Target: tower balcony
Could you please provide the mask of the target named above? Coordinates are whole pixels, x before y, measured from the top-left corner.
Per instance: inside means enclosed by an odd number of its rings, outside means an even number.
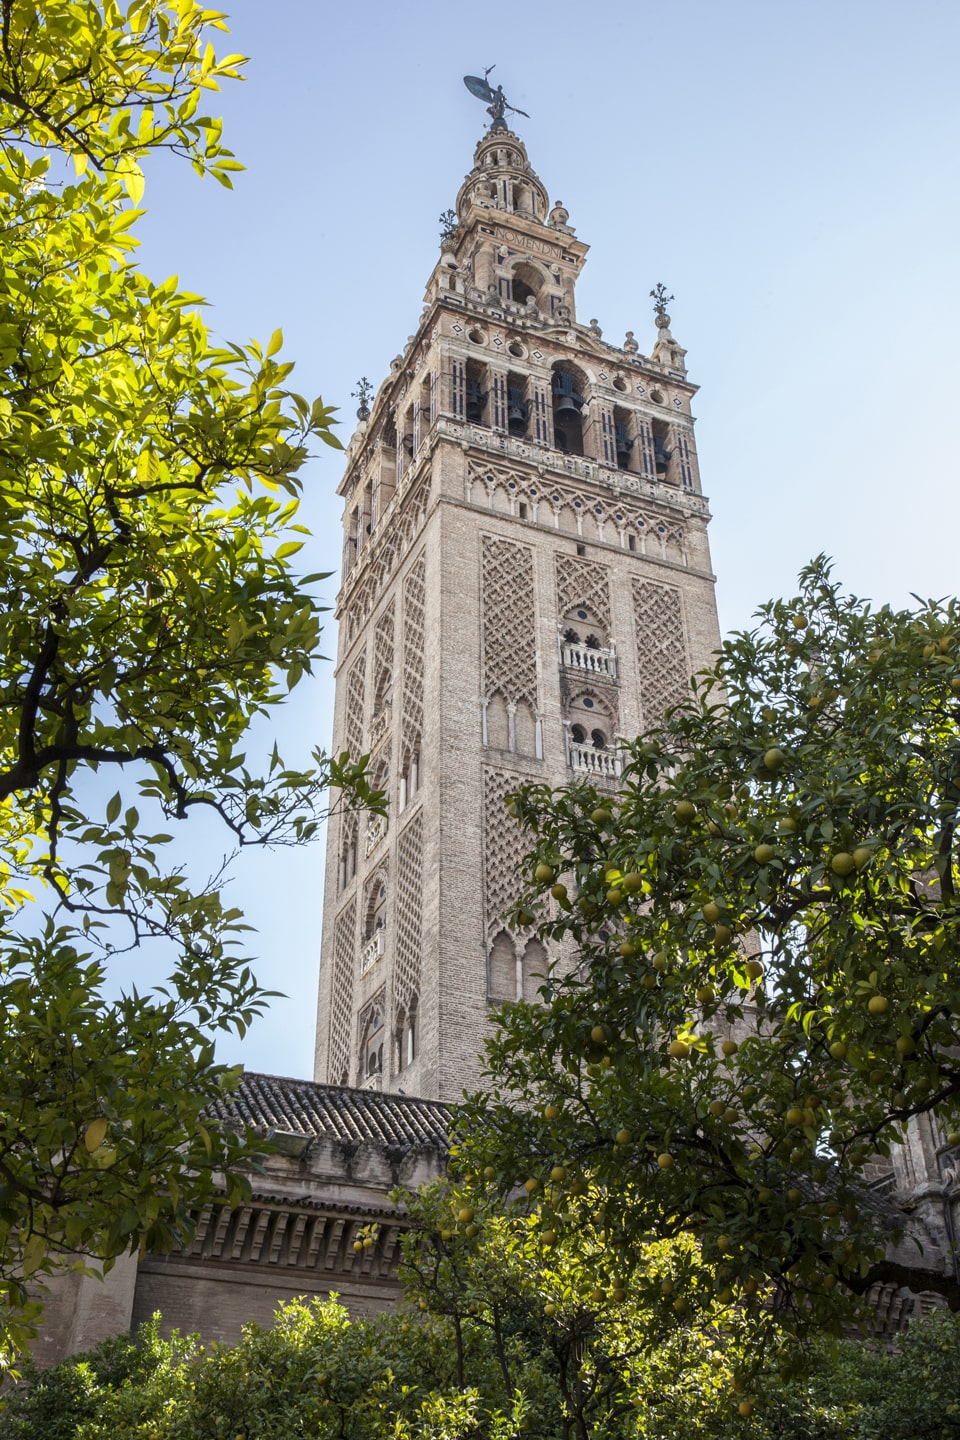
[[[386,733],[390,725],[392,710],[391,702],[387,701],[373,718],[370,727],[370,738],[369,747],[371,751],[375,748]]]
[[[376,815],[369,818],[365,846],[365,858],[370,856],[382,839],[386,836],[388,829],[388,818],[384,815]]]
[[[617,780],[622,772],[622,760],[618,750],[611,748],[598,748],[590,744],[580,744],[569,740],[568,745],[568,764],[577,774],[603,780]]]
[[[569,642],[561,638],[560,645],[561,662],[564,668],[604,679],[617,680],[617,658],[613,647],[593,647],[577,642]]]
[[[373,967],[384,954],[384,929],[380,929],[365,943],[361,953],[360,974],[364,975]]]

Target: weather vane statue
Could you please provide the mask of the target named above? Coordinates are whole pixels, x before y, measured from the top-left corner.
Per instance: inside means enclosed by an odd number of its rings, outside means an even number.
[[[527,113],[509,104],[506,100],[501,84],[495,90],[489,86],[487,78],[496,65],[485,69],[483,77],[465,76],[464,83],[472,95],[487,103],[487,112],[492,118],[491,131],[508,129],[504,118],[506,110],[530,119]]]

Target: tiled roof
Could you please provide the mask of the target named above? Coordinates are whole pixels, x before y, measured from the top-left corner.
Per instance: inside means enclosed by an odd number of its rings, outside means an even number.
[[[229,1103],[216,1106],[213,1112],[226,1121],[238,1122],[262,1133],[272,1131],[345,1141],[365,1141],[384,1146],[416,1147],[447,1150],[451,1123],[451,1109],[436,1101],[258,1073],[247,1072]]]

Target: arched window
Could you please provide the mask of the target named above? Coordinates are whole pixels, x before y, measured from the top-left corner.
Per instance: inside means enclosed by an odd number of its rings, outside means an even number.
[[[359,1017],[360,1044],[359,1055],[359,1071],[362,1082],[368,1082],[383,1074],[384,1018],[384,997],[382,991],[365,1006]]]
[[[419,1040],[417,1024],[417,999],[413,997],[408,1006],[406,1013],[402,1015],[399,1030],[400,1069],[404,1068],[412,1063],[417,1057]]]
[[[341,828],[339,874],[339,886],[341,890],[352,881],[356,873],[357,864],[358,816],[349,813],[343,817]]]
[[[571,725],[571,738],[575,744],[581,745],[586,742],[586,731],[582,725],[575,723]]]
[[[407,752],[402,762],[399,786],[399,809],[403,810],[408,803],[417,795],[420,786],[421,759],[419,750]]]
[[[364,918],[364,939],[369,940],[385,928],[386,922],[387,890],[387,875],[385,867],[381,867],[367,885]]]
[[[607,739],[603,731],[594,728],[591,732],[591,742],[594,748],[598,750],[606,749],[607,744]]]
[[[501,930],[494,939],[488,958],[488,981],[487,990],[488,998],[492,1003],[500,1004],[510,1001],[516,1001],[518,992],[517,977],[517,958],[513,939],[506,930]]]

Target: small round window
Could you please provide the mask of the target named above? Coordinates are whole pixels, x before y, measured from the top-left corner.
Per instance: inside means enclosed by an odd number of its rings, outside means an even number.
[[[592,697],[588,696],[582,697],[582,704],[585,708],[592,709],[595,703]]]

